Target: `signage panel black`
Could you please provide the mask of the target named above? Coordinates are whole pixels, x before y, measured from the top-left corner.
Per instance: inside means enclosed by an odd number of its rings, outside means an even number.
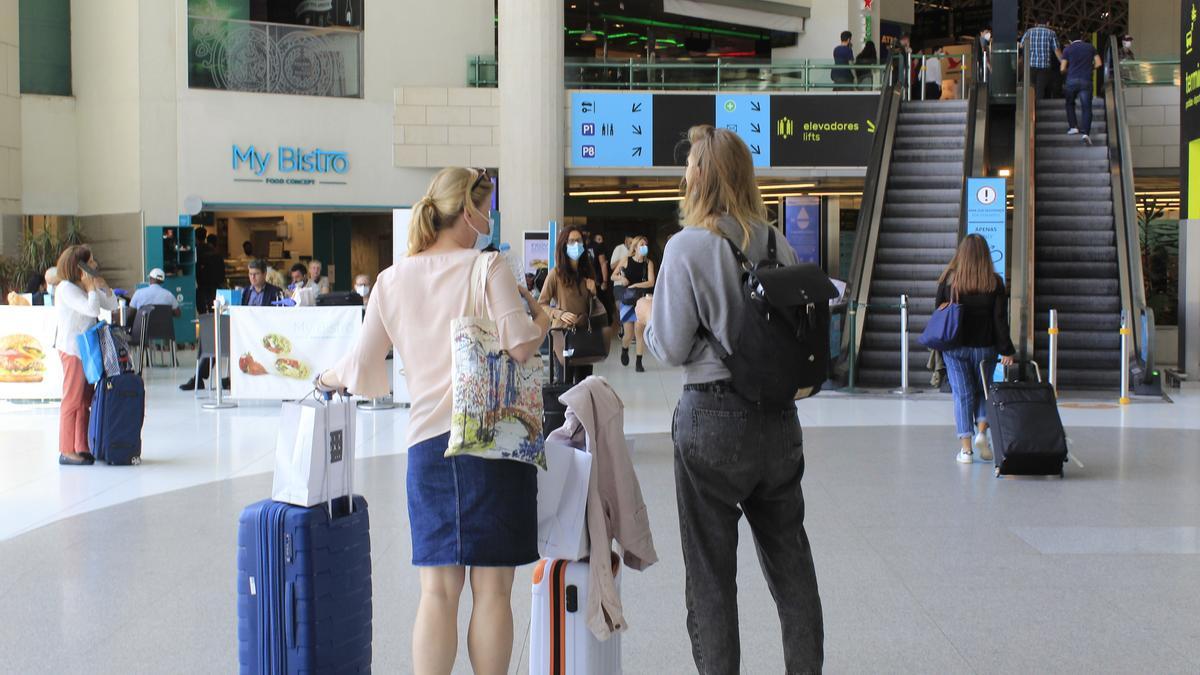
[[[771,162],[773,166],[865,166],[868,160],[875,134],[874,116],[878,106],[878,96],[836,95],[772,95],[771,100],[772,135],[771,140]]]
[[[655,166],[685,166],[687,161],[687,135],[690,127],[703,124],[715,125],[716,119],[713,96],[709,94],[694,95],[688,94],[675,95],[671,94],[660,95],[656,93],[653,100],[654,135],[653,144]]]

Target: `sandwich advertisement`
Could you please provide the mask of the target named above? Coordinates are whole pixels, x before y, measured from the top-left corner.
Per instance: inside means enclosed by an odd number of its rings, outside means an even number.
[[[0,306],[0,399],[20,400],[61,399],[63,377],[60,357],[52,345],[57,327],[56,313],[52,307],[30,306],[6,306]]]
[[[296,400],[306,397],[313,389],[313,378],[319,373],[333,366],[355,347],[362,327],[362,307],[237,307],[229,308],[230,319],[231,395],[236,399],[273,400]]]

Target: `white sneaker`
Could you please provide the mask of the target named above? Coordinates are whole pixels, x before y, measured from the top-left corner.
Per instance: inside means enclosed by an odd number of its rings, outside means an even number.
[[[1067,135],[1075,135],[1079,134],[1079,130],[1076,128],[1070,128],[1067,133]]]
[[[956,458],[957,462],[965,464],[970,464],[974,462],[973,454],[964,450],[960,450]]]
[[[1090,136],[1086,134],[1082,136],[1082,142],[1087,145],[1090,146],[1092,145],[1092,140],[1091,142]]]
[[[992,461],[993,457],[986,431],[980,431],[975,436],[973,440],[973,446],[982,461]]]

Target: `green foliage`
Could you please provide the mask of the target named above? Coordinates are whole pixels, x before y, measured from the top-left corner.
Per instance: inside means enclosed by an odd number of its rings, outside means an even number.
[[[35,272],[42,273],[55,264],[59,255],[69,246],[84,243],[83,237],[72,219],[62,237],[52,235],[49,231],[34,233],[31,226],[25,225],[20,252],[15,256],[0,256],[0,297],[6,296],[11,291],[22,291],[28,278]]]
[[[1157,325],[1178,325],[1178,282],[1179,220],[1162,218],[1164,211],[1160,210],[1138,210],[1139,240],[1147,305],[1154,310]]]

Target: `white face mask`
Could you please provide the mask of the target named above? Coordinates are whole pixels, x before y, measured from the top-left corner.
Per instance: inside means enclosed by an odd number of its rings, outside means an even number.
[[[361,296],[365,298],[369,292],[369,286],[364,284],[360,284],[355,287],[355,291]]]
[[[480,234],[479,232],[471,222],[471,216],[466,214],[463,216],[467,219],[468,225],[476,235],[476,239],[473,247],[477,250],[481,251],[486,248],[491,244],[491,228],[490,217],[488,220],[488,232],[485,234]]]
[[[1132,47],[1133,43],[1133,41],[1131,40],[1127,40],[1122,43],[1124,47],[1128,49]]]

